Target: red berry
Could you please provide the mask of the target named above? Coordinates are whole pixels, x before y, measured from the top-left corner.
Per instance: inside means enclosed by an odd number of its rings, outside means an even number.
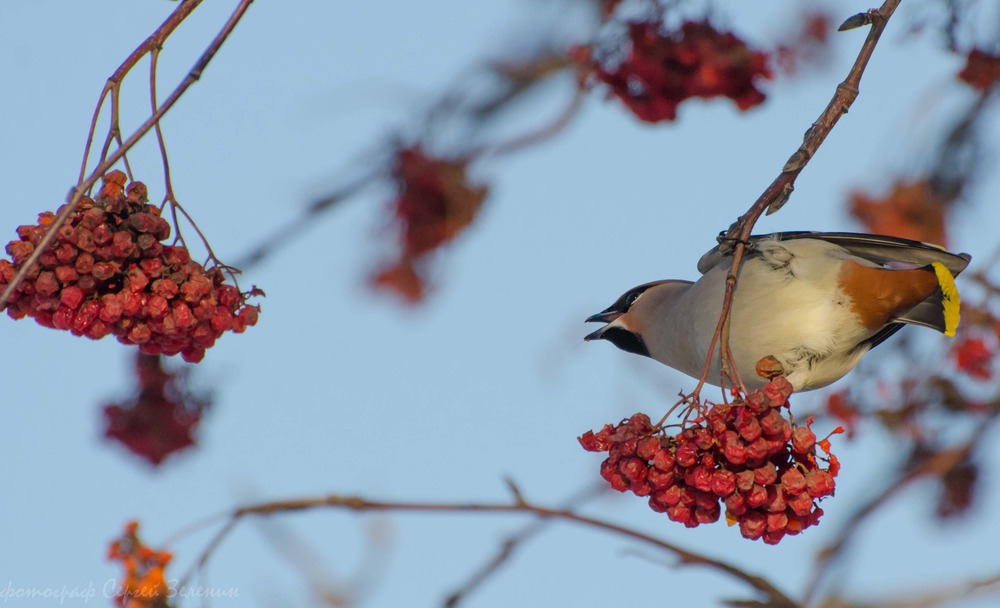
[[[144,304],[144,298],[139,294],[134,292],[124,291],[119,295],[123,307],[122,314],[128,317],[136,317],[142,309]]]
[[[91,273],[95,262],[93,255],[85,252],[78,255],[75,260],[75,268],[79,274],[83,275]]]
[[[63,285],[69,284],[75,282],[80,276],[74,267],[63,265],[55,268],[54,272],[57,279]]]
[[[83,301],[85,297],[83,290],[76,286],[71,286],[63,289],[60,293],[60,299],[61,303],[71,309],[77,309]]]
[[[588,451],[599,452],[607,451],[611,446],[611,442],[609,436],[613,428],[610,424],[606,424],[601,431],[596,434],[592,431],[588,431],[578,438],[578,440],[583,448]]]
[[[93,229],[93,236],[95,244],[100,247],[111,243],[115,234],[113,230],[106,224],[100,224]]]
[[[736,491],[736,475],[731,471],[727,469],[718,469],[712,474],[711,483],[711,490],[716,496],[723,497],[728,496]]]
[[[149,341],[152,337],[152,333],[147,325],[143,323],[137,323],[131,327],[127,335],[129,342],[133,344],[142,344]]]
[[[712,490],[712,485],[713,469],[702,466],[698,466],[688,469],[685,475],[685,483],[690,486],[695,488],[700,491],[709,492]]]
[[[633,483],[646,480],[647,475],[647,465],[641,459],[634,457],[628,457],[619,462],[618,469],[628,482]]]
[[[59,281],[56,277],[54,272],[50,271],[42,271],[34,282],[34,288],[36,293],[47,296],[53,295],[59,291],[60,287]]]
[[[792,446],[794,451],[803,455],[812,453],[816,442],[816,437],[813,431],[809,427],[795,427],[792,433]]]
[[[6,250],[11,256],[15,265],[20,266],[26,262],[34,250],[34,246],[32,243],[24,241],[12,241],[7,245]]]
[[[163,296],[158,295],[154,295],[148,299],[143,310],[147,316],[154,318],[162,318],[170,310],[169,303]]]
[[[180,266],[191,260],[188,252],[184,247],[178,246],[164,246],[163,253],[164,260],[168,265],[175,266]]]
[[[101,297],[100,302],[101,309],[99,315],[100,320],[106,323],[111,324],[115,323],[121,316],[123,312],[123,306],[117,294],[106,294]]]
[[[755,482],[755,475],[753,471],[749,470],[744,470],[736,474],[736,482],[738,490],[742,492],[747,492],[752,488]]]
[[[138,267],[133,265],[128,270],[126,274],[126,284],[128,290],[134,293],[143,292],[149,283],[149,279]]]
[[[97,247],[93,233],[89,230],[85,228],[78,228],[76,236],[76,244],[79,249],[88,252],[93,252]]]
[[[691,443],[683,443],[677,447],[676,454],[675,453],[676,464],[685,467],[690,467],[695,465],[698,461],[699,452],[697,447]]]
[[[777,480],[777,472],[775,466],[769,462],[753,470],[754,479],[755,483],[764,486],[768,486],[774,484]]]
[[[835,488],[835,481],[832,475],[826,471],[815,469],[806,473],[806,490],[811,497],[818,498],[833,495]]]
[[[773,436],[779,436],[783,434],[788,426],[788,422],[783,418],[778,409],[771,409],[759,419],[761,429],[765,434]]]
[[[675,479],[675,474],[671,471],[664,471],[654,467],[649,467],[647,475],[647,479],[654,489],[664,489],[673,483]]]
[[[71,328],[75,314],[75,310],[63,305],[58,308],[51,316],[48,320],[52,327],[63,330],[67,330]],[[38,322],[44,325],[43,321],[44,316],[40,314],[36,318]]]
[[[766,518],[766,527],[769,532],[774,532],[784,530],[786,527],[788,522],[788,518],[783,511],[778,513],[769,513]]]
[[[778,376],[766,384],[763,389],[764,394],[772,406],[777,407],[785,404],[793,391],[792,386],[785,376]]]
[[[112,278],[117,273],[119,266],[117,262],[113,262],[101,261],[94,264],[91,274],[94,278],[101,281],[105,281]]]
[[[612,488],[620,492],[628,490],[629,484],[618,470],[617,464],[610,459],[606,459],[602,464],[601,469],[601,474],[603,478],[609,482]]]
[[[63,264],[71,264],[77,257],[79,250],[75,245],[68,243],[64,243],[55,248],[55,254],[57,261]]]
[[[800,516],[804,516],[809,514],[813,506],[813,500],[809,493],[803,492],[788,498],[787,503],[788,508],[796,515]]]
[[[745,493],[747,506],[755,509],[762,506],[768,502],[768,493],[766,489],[759,485],[755,484],[750,490],[751,491]]]
[[[87,331],[92,324],[97,318],[100,311],[100,304],[94,300],[89,300],[80,307],[75,316],[72,323],[71,329],[75,334],[80,335]]]
[[[240,295],[238,291],[235,287],[228,285],[221,285],[218,289],[217,296],[219,304],[233,311],[240,301]],[[644,432],[648,426],[651,432],[651,426],[648,421],[644,424],[640,420],[638,425]]]
[[[766,517],[762,514],[756,511],[749,511],[740,518],[739,522],[741,534],[746,538],[753,540],[761,538],[766,530]]]
[[[767,495],[766,510],[771,513],[783,512],[787,506],[784,489],[779,485],[775,485],[767,488]]]
[[[806,478],[798,468],[792,467],[786,471],[781,477],[781,483],[788,494],[792,496],[800,494],[806,490]]]
[[[726,506],[728,512],[732,515],[737,517],[747,512],[748,509],[744,495],[737,492],[734,492],[724,498],[724,503]]]
[[[663,449],[661,446],[659,437],[649,436],[647,437],[641,438],[637,444],[637,455],[648,461],[653,460],[657,453]]]
[[[697,520],[693,519],[691,508],[682,504],[677,504],[667,508],[667,516],[673,521],[684,524],[689,527],[693,527],[697,525]]]
[[[162,296],[163,298],[170,299],[174,297],[178,294],[178,285],[169,279],[158,279],[152,282],[151,287],[152,292],[156,295]]]

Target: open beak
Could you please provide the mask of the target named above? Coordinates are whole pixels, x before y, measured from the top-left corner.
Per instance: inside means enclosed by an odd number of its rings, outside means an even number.
[[[618,319],[623,313],[613,307],[609,308],[588,317],[585,322],[598,322],[605,323],[606,325],[584,337],[585,342],[604,338],[604,334],[609,328],[611,323]]]
[[[620,317],[623,313],[612,308],[608,308],[587,318],[585,321],[586,323],[595,322],[610,323]]]

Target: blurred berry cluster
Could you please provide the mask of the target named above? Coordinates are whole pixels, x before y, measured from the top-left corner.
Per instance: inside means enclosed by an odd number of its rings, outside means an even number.
[[[742,111],[764,102],[765,94],[756,87],[756,80],[771,78],[767,53],[751,49],[745,42],[732,33],[718,31],[707,21],[687,21],[675,31],[666,31],[660,19],[628,22],[628,50],[621,61],[604,58],[600,45],[577,48],[572,54],[587,68],[586,74],[608,85],[613,93],[642,121],[655,122],[677,119],[677,105],[689,98],[710,98],[720,96],[731,98]]]

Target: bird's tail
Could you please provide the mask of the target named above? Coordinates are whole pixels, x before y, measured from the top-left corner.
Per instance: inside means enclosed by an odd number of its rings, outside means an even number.
[[[948,336],[954,336],[960,320],[960,297],[956,287],[953,274],[945,265],[939,262],[933,262],[927,268],[935,273],[940,287],[935,293],[912,308],[897,316],[893,321],[926,326],[937,330]]]

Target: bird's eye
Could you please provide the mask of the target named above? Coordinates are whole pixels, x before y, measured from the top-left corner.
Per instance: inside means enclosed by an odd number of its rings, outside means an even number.
[[[625,303],[627,307],[631,306],[638,298],[642,292],[640,291],[633,291],[626,296]]]

